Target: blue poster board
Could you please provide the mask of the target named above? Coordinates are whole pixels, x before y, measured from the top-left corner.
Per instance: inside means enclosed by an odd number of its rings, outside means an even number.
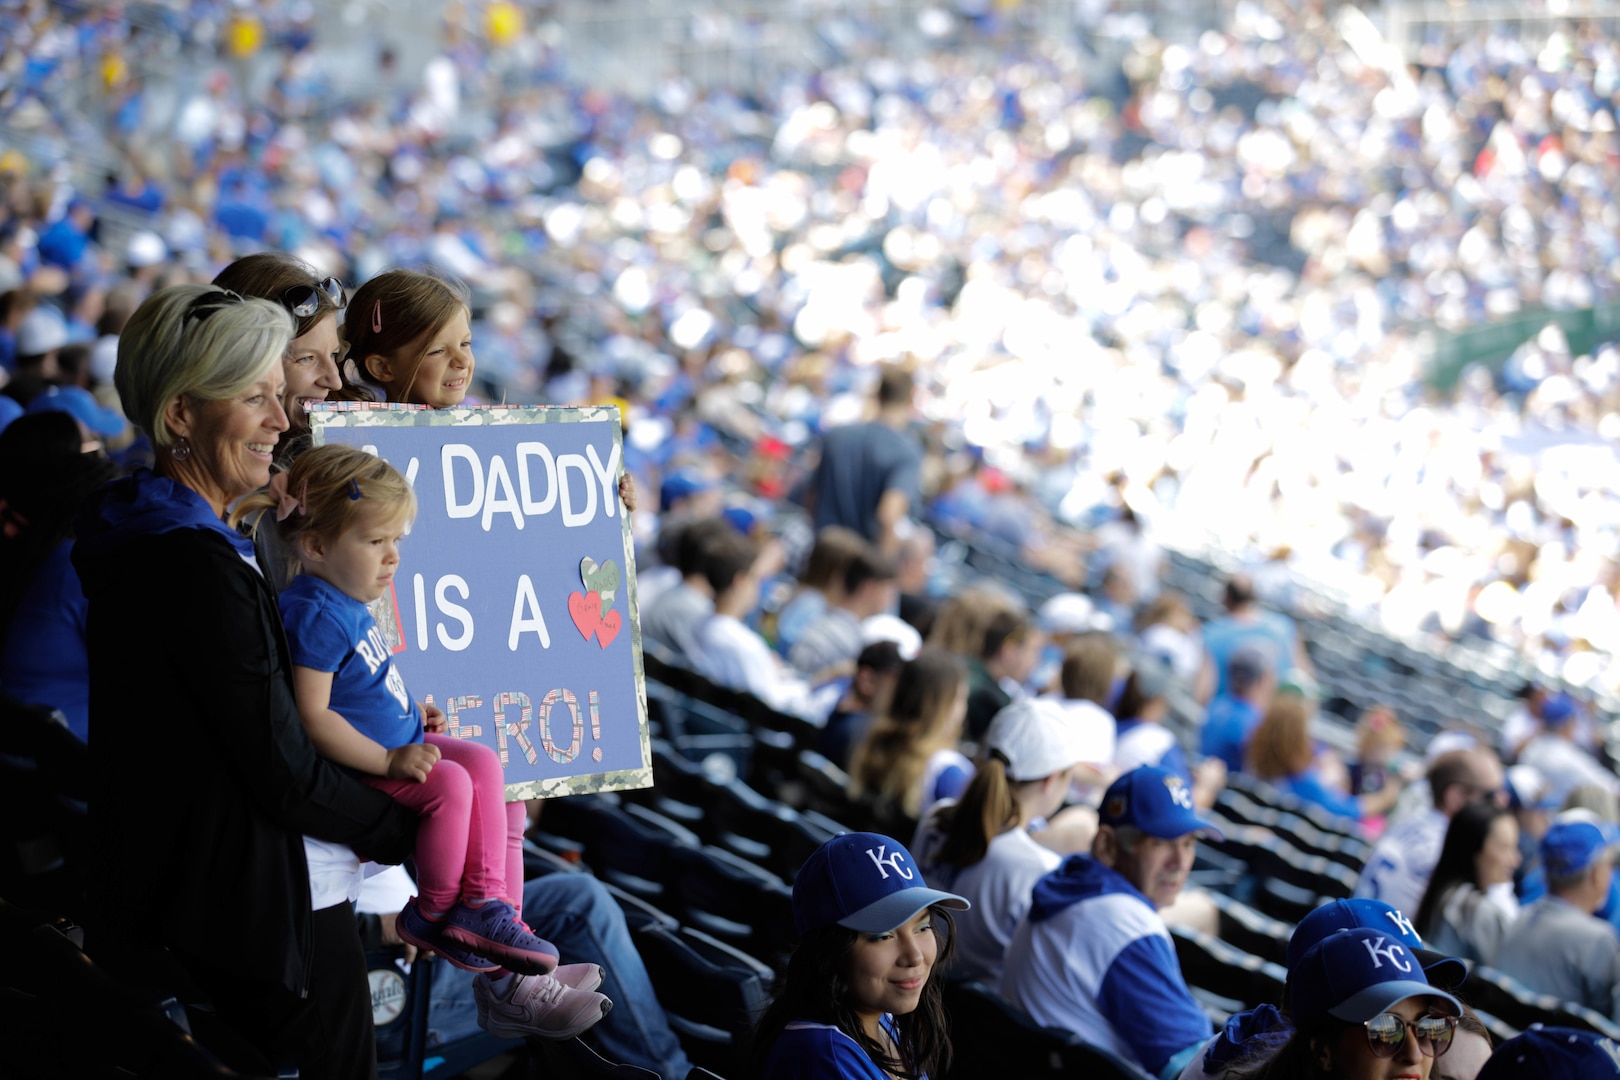
[[[411,695],[442,708],[452,737],[476,739],[497,752],[506,771],[508,799],[533,798],[651,786],[651,765],[631,531],[617,492],[623,444],[616,407],[463,407],[436,411],[413,406],[336,403],[310,408],[314,444],[342,443],[374,452],[403,472],[417,493],[417,515],[403,543],[394,588],[372,607]]]

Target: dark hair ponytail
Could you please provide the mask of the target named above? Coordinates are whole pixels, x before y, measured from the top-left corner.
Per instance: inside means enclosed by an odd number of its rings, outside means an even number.
[[[1007,759],[993,749],[975,772],[973,778],[956,804],[941,810],[936,819],[944,835],[937,848],[925,856],[928,862],[964,869],[984,860],[992,839],[1018,824],[1019,810],[1007,772]]]

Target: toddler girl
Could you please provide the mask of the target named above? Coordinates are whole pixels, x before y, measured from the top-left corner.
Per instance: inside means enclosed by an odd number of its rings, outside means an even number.
[[[416,854],[419,893],[398,916],[400,938],[470,971],[495,972],[502,968],[551,981],[558,959],[555,947],[534,935],[518,916],[515,898],[523,881],[511,881],[504,774],[495,753],[481,744],[443,736],[443,712],[412,701],[367,605],[386,594],[399,563],[398,542],[415,512],[415,496],[405,478],[384,460],[349,446],[327,445],[306,451],[263,492],[248,496],[237,508],[236,517],[273,509],[280,534],[299,562],[299,573],[281,594],[280,605],[292,659],[295,697],[306,729],[318,751],[422,815]],[[595,965],[572,965],[558,972],[567,987],[598,973]],[[592,1020],[605,1012],[606,998],[601,998]]]

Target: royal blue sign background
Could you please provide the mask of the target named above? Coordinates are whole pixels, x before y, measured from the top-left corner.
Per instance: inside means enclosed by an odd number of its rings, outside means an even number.
[[[311,410],[315,442],[342,442],[377,453],[405,473],[417,493],[418,515],[404,543],[392,593],[373,607],[411,694],[444,709],[452,736],[476,739],[497,751],[503,761],[511,799],[650,786],[650,759],[630,528],[617,493],[622,447],[618,409],[536,407],[423,410],[403,405],[350,411],[340,406]]]

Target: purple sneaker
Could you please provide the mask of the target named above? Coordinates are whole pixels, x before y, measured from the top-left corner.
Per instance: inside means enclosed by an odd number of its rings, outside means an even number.
[[[486,973],[500,970],[501,966],[463,948],[443,933],[445,922],[429,920],[420,910],[417,899],[413,897],[399,914],[396,924],[396,932],[400,938],[421,950],[439,955],[456,967],[473,972]]]
[[[494,899],[475,907],[462,900],[449,912],[444,921],[443,936],[519,974],[532,975],[549,974],[557,967],[559,951],[550,943],[535,936],[517,916],[511,905],[502,900]]]

